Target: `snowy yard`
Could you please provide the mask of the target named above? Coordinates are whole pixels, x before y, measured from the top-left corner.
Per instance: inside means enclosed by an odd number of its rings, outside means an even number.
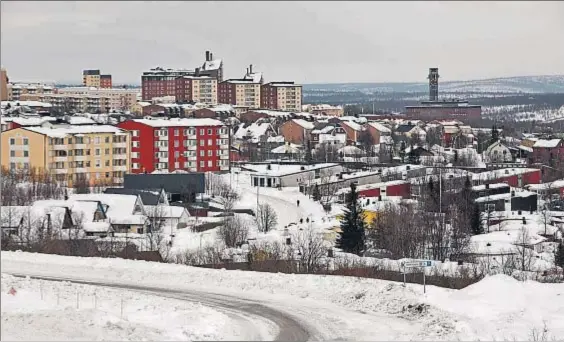
[[[318,326],[341,338],[361,340],[412,340],[493,340],[530,340],[533,329],[542,330],[546,324],[550,339],[564,339],[564,299],[564,285],[521,282],[502,275],[492,276],[462,290],[451,290],[429,286],[425,295],[422,286],[410,284],[405,289],[401,283],[370,279],[334,276],[279,274],[202,269],[180,265],[164,264],[117,259],[82,258],[14,252],[1,252],[2,272],[27,272],[34,275],[73,277],[80,279],[152,286],[162,286],[173,289],[196,289],[251,298],[289,311],[305,320],[319,321]],[[56,310],[52,300],[39,301],[37,284],[25,285],[35,302],[46,306],[48,310]],[[128,314],[157,300],[137,296],[139,300],[127,305]],[[6,325],[5,311],[16,311],[4,298],[8,289],[2,286],[3,336]],[[346,331],[335,332],[331,319],[337,320],[348,327]],[[182,336],[180,331],[172,328],[166,332],[170,338]],[[112,317],[119,317],[119,299],[113,305]],[[164,308],[155,303],[164,317],[166,310],[174,310],[174,304]],[[181,312],[179,320],[170,322],[174,326],[190,314]],[[146,328],[158,335],[152,329],[165,329],[161,326]],[[194,317],[204,317],[203,313],[195,313]],[[107,299],[120,297],[108,294]],[[116,335],[115,339],[124,339],[122,335]],[[76,294],[70,289],[70,297]],[[71,301],[68,306],[76,303]]]

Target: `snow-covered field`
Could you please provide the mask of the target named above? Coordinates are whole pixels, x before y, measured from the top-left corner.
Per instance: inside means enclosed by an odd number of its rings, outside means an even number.
[[[62,282],[48,281],[14,277],[6,274],[2,274],[1,285],[2,340],[33,340],[37,341],[88,340],[223,340],[245,339],[248,335],[225,314],[199,304],[119,289]],[[16,291],[10,293],[11,288]]]
[[[292,314],[309,326],[315,327],[323,339],[388,340],[529,340],[534,329],[541,331],[546,326],[550,340],[562,340],[564,336],[564,299],[564,285],[517,281],[512,278],[500,275],[489,277],[478,283],[461,290],[451,290],[429,286],[425,295],[422,286],[410,284],[405,288],[399,283],[370,279],[362,279],[350,277],[264,273],[202,269],[186,266],[117,259],[83,258],[15,252],[1,252],[2,272],[13,272],[124,284],[142,285],[184,290],[194,289],[249,298]],[[7,291],[3,279],[2,295],[3,337],[8,317],[13,317],[18,307],[34,307],[37,302],[58,313],[52,315],[75,315],[76,309],[67,309],[37,300],[38,292],[37,285],[26,285],[33,299],[33,304],[6,304],[5,295]],[[151,305],[165,318],[168,310],[173,311],[174,304],[152,304],[156,300],[137,296],[139,300],[127,306],[133,315],[135,308]],[[94,313],[82,321],[103,325],[107,322],[97,323]],[[133,330],[123,329],[115,339],[123,339]],[[170,339],[182,336],[178,329],[174,333],[166,331]],[[41,327],[48,323],[34,320],[29,322],[28,329],[38,323]],[[217,315],[203,311],[194,315],[204,316]],[[119,317],[119,311],[109,309],[113,317]],[[108,293],[107,300],[120,297]],[[138,315],[152,315],[150,311]],[[12,312],[6,317],[4,311]],[[96,326],[91,329],[94,335]],[[145,327],[139,329],[154,329]]]

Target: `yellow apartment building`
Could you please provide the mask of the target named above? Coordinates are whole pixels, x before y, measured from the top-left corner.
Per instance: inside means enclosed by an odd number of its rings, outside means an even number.
[[[129,132],[110,125],[86,125],[82,126],[58,127],[53,128],[45,127],[22,127],[9,130],[1,133],[1,164],[3,168],[17,170],[34,168],[48,171],[57,180],[70,187],[84,180],[91,185],[121,185],[125,174],[130,171],[130,136]]]

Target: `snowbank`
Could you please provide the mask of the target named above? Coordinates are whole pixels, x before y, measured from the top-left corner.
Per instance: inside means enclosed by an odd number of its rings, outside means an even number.
[[[334,276],[279,274],[204,269],[186,266],[117,259],[81,258],[18,252],[1,252],[1,264],[3,272],[29,272],[36,275],[71,276],[84,279],[122,282],[180,289],[197,289],[209,292],[228,294],[259,300],[264,303],[275,301],[283,303],[296,303],[294,307],[306,306],[308,300],[335,304],[354,311],[381,315],[381,324],[399,324],[397,318],[410,320],[409,328],[403,328],[401,339],[431,340],[464,339],[528,339],[531,329],[543,327],[539,322],[546,321],[551,333],[556,337],[564,338],[564,301],[557,299],[564,294],[564,284],[517,283],[500,276],[488,278],[483,282],[459,291],[427,286],[427,294],[423,294],[421,285],[410,284],[405,288],[399,283],[370,279]],[[503,295],[481,295],[493,287]]]
[[[2,328],[1,332],[3,340],[34,340],[38,341],[57,340],[111,340],[120,341],[133,340],[231,340],[247,336],[232,321],[227,315],[199,304],[178,300],[142,294],[136,292],[62,282],[56,282],[19,278],[2,274],[1,293]],[[15,292],[8,293],[13,288]]]

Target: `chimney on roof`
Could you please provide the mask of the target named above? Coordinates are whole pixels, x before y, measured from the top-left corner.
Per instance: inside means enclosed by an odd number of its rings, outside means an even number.
[[[210,61],[214,60],[213,59],[213,53],[210,52]]]
[[[211,60],[210,57],[210,51],[206,51],[206,61],[210,61]]]
[[[195,69],[195,76],[198,77],[200,76],[200,68],[199,67]]]
[[[246,71],[246,75],[249,75],[249,68],[247,68]]]
[[[252,64],[250,64],[249,69],[250,74],[252,74],[253,73],[252,68]]]

